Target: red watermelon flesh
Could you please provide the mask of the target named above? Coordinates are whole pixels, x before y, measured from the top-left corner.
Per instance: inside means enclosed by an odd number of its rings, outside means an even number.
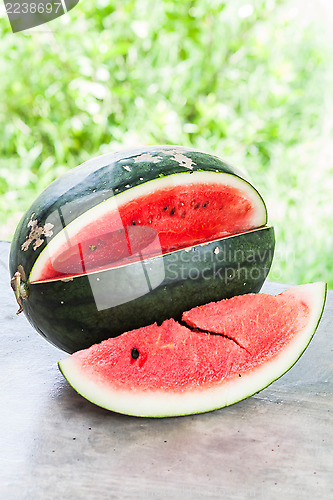
[[[227,184],[199,182],[187,185],[183,184],[156,189],[142,196],[136,196],[117,206],[117,199],[122,200],[121,195],[115,196],[110,210],[105,203],[100,205],[98,214],[94,217],[81,216],[80,227],[76,229],[73,223],[65,228],[62,242],[58,235],[58,246],[50,245],[50,255],[43,263],[39,270],[33,270],[32,281],[40,281],[59,278],[70,275],[76,275],[116,266],[136,260],[216,239],[225,237],[259,227],[267,222],[264,206],[257,198],[252,199],[238,188]]]
[[[100,406],[122,413],[140,416],[165,416],[191,414],[215,409],[234,403],[257,392],[279,377],[295,363],[310,341],[322,314],[326,290],[324,282],[310,285],[301,285],[290,289],[277,296],[262,294],[248,294],[195,308],[183,314],[183,325],[171,319],[165,321],[159,326],[155,324],[128,332],[116,338],[110,339],[74,354],[59,363],[60,369],[69,382],[80,394]]]

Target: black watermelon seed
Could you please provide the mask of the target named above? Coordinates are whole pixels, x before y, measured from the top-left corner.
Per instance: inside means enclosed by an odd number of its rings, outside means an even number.
[[[175,213],[175,208],[172,208],[170,212],[170,215],[174,215]]]
[[[139,357],[139,353],[138,349],[134,348],[133,348],[131,352],[131,355],[134,360],[138,358]]]

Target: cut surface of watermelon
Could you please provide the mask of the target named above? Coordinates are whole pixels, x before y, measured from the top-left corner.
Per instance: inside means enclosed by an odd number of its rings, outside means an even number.
[[[168,319],[159,326],[155,324],[128,332],[116,338],[104,341],[85,350],[79,351],[59,362],[60,369],[67,380],[77,392],[95,404],[114,411],[131,415],[157,417],[183,415],[204,412],[230,405],[259,391],[284,374],[298,359],[309,343],[316,329],[323,310],[327,286],[320,282],[293,287],[276,296],[264,294],[248,294],[197,307],[184,313],[181,323]]]
[[[64,229],[51,239],[36,261],[32,269],[29,281],[34,282],[83,274],[105,268],[126,264],[140,259],[243,232],[263,226],[267,223],[267,213],[264,203],[257,191],[243,179],[227,173],[201,172],[191,172],[171,175],[134,187],[112,197],[90,209],[70,223],[66,225],[66,212],[70,213],[70,205],[59,210],[58,218],[62,221]],[[49,220],[54,221],[56,215],[52,213]]]

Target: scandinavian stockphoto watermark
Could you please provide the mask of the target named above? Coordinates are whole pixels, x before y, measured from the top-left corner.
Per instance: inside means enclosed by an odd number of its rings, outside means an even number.
[[[5,7],[11,26],[13,33],[18,32],[47,23],[54,19],[63,15],[75,7],[79,2],[79,0],[5,0]]]
[[[204,281],[217,280],[226,284],[235,280],[247,282],[248,280],[255,281],[263,279],[267,276],[273,256],[273,249],[269,248],[259,249],[255,249],[251,248],[245,249],[240,248],[236,249],[216,247],[212,252],[212,247],[208,247],[200,252],[177,252],[170,254],[166,266],[166,275],[170,281],[189,280],[195,281],[199,280]]]

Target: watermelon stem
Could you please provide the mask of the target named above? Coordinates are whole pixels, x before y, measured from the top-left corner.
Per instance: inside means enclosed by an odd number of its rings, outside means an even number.
[[[16,314],[18,315],[19,314],[23,311],[23,307],[22,298],[25,299],[28,297],[28,291],[26,283],[24,282],[25,274],[23,269],[22,266],[18,266],[18,270],[15,273],[10,282],[12,288],[14,292],[19,308]]]

